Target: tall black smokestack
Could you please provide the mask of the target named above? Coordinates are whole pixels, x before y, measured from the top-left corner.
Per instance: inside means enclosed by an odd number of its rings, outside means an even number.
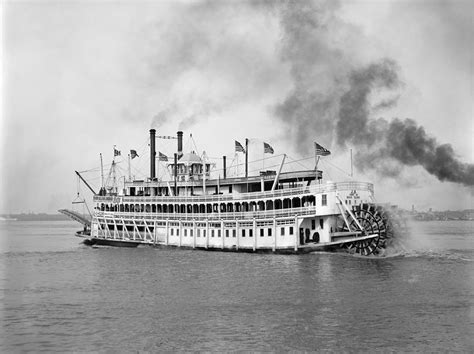
[[[226,179],[226,156],[223,156],[223,179]]]
[[[183,155],[182,148],[183,133],[182,131],[178,131],[177,134],[178,145],[177,148],[178,154],[178,158],[179,158]]]
[[[150,129],[150,178],[151,180],[155,179],[155,159],[156,155],[155,146],[155,138],[156,130],[154,129]]]

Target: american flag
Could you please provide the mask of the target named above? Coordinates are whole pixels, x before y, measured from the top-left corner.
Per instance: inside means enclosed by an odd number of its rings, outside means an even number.
[[[161,161],[168,161],[168,157],[164,154],[160,152],[158,152],[159,155],[158,160]]]
[[[114,156],[121,156],[121,152],[118,150],[114,148]]]
[[[241,144],[237,141],[235,141],[235,152],[240,152],[245,153],[245,150]]]
[[[273,148],[267,143],[264,142],[264,153],[266,153],[273,154],[274,152]]]
[[[139,154],[138,156],[137,151],[132,149],[131,151],[130,149],[130,155],[131,159],[134,159],[135,157],[139,157]]]
[[[317,143],[315,141],[315,151],[316,155],[322,156],[326,156],[331,154],[330,151],[323,147]]]

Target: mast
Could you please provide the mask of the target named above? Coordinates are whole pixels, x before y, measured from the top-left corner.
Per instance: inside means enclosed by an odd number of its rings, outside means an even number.
[[[275,178],[271,191],[274,191],[277,186],[280,174],[286,158],[286,154],[284,154],[283,157],[279,170]]]
[[[203,177],[203,194],[206,195],[206,157],[205,152],[203,152],[202,159]]]
[[[129,153],[128,155],[128,167],[129,181],[131,181],[131,157]]]
[[[101,170],[101,189],[105,188],[104,187],[104,179],[103,164],[103,160],[102,155],[100,152],[100,156]]]
[[[177,182],[177,166],[178,154],[176,153],[174,153],[174,195],[176,196],[178,195]]]
[[[245,142],[245,146],[246,144],[245,151],[245,178],[248,178],[248,149],[249,141],[246,137]]]

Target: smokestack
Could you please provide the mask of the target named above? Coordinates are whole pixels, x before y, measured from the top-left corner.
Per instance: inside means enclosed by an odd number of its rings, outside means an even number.
[[[155,178],[155,159],[156,155],[155,146],[155,136],[156,130],[154,129],[150,129],[150,180],[154,180]]]
[[[182,131],[178,131],[177,134],[178,144],[177,148],[178,154],[178,158],[180,158],[183,154],[182,150],[182,146],[183,132]]]
[[[223,179],[226,179],[226,156],[223,156]]]

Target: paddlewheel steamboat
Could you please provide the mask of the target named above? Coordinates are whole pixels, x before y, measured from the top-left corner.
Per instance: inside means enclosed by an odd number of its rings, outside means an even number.
[[[241,176],[227,176],[226,158],[223,157],[222,175],[212,177],[211,164],[205,157],[194,152],[183,153],[183,132],[177,132],[177,151],[167,164],[171,177],[167,182],[156,176],[156,161],[168,160],[168,157],[155,150],[156,130],[150,129],[150,170],[149,177],[142,180],[124,179],[123,189],[102,187],[97,194],[80,174],[76,172],[93,193],[93,208],[89,219],[65,208],[59,211],[84,224],[84,228],[75,235],[85,238],[85,244],[135,247],[141,244],[154,246],[229,251],[289,253],[306,253],[318,251],[343,251],[365,256],[382,254],[393,239],[396,231],[396,217],[391,206],[375,204],[374,188],[371,183],[352,181],[336,182],[324,181],[322,171],[317,169],[319,158],[331,153],[315,142],[316,167],[312,169],[282,172],[286,155],[282,156],[278,169],[261,171],[256,175],[248,174],[248,138],[244,146],[235,141],[235,150],[245,155],[245,174]],[[273,153],[271,146],[265,143],[264,148]]]

